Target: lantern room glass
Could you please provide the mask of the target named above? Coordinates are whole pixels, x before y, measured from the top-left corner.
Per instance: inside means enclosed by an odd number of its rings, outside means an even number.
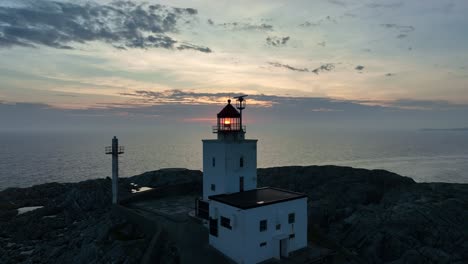
[[[239,131],[241,130],[240,123],[240,118],[227,117],[225,118],[218,118],[218,131]]]

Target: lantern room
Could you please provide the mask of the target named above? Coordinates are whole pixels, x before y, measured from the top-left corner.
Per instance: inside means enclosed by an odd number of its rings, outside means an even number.
[[[231,104],[231,100],[228,100],[228,104],[217,114],[217,125],[213,128],[213,132],[216,133],[242,132],[245,132],[245,127],[242,126],[242,120],[241,113]]]

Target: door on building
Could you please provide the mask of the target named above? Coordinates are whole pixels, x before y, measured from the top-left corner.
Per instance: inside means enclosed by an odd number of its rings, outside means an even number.
[[[285,258],[288,257],[288,239],[281,239],[280,242],[280,256],[281,258]]]
[[[242,192],[244,191],[244,178],[242,175],[239,179],[239,191]]]

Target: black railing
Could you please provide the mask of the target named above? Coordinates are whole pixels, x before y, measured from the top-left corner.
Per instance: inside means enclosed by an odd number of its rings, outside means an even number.
[[[221,133],[228,132],[246,132],[246,126],[242,126],[242,130],[239,126],[235,127],[231,127],[223,126],[219,127],[217,126],[213,126],[212,129],[213,133],[218,133],[223,132]]]
[[[113,151],[112,146],[108,146],[106,147],[105,148],[105,153],[108,154],[113,154]],[[124,146],[119,146],[117,152],[117,154],[123,154],[125,150]]]

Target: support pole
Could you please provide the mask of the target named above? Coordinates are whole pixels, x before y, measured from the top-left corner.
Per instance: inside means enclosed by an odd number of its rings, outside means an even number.
[[[118,201],[118,157],[119,153],[118,140],[115,136],[112,140],[112,203],[117,205]]]

